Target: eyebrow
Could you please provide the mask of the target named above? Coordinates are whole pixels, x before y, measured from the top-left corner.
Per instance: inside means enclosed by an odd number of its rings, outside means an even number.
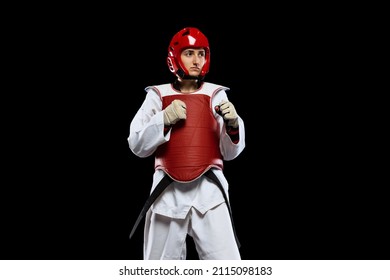
[[[203,49],[186,49],[182,51],[185,52],[196,52],[194,51],[203,52],[207,52]]]

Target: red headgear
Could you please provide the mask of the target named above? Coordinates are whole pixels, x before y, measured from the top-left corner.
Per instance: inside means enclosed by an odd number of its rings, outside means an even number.
[[[198,78],[202,80],[207,73],[208,73],[210,64],[210,50],[208,40],[207,38],[199,29],[191,27],[186,27],[174,35],[172,39],[168,48],[168,53],[167,62],[169,69],[175,76],[179,76],[181,78],[189,77],[189,73],[184,66],[182,62],[180,57],[183,50],[187,48],[203,48],[205,51],[205,63]]]

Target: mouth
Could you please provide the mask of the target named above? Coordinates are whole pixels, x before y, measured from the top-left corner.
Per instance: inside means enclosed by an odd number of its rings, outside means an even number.
[[[202,71],[198,68],[196,67],[192,67],[188,70],[191,72],[201,73],[199,72]]]

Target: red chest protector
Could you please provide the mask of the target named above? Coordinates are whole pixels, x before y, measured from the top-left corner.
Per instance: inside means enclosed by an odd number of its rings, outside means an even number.
[[[212,167],[223,169],[223,162],[219,147],[219,125],[214,116],[211,103],[212,96],[221,89],[229,89],[215,84],[208,83],[204,83],[202,87],[197,93],[189,94],[182,94],[172,89],[171,85],[167,84],[152,87],[158,92],[162,100],[163,110],[167,106],[175,99],[180,99],[186,103],[187,113],[187,118],[178,122],[172,127],[171,132],[170,140],[156,149],[155,168],[164,170],[169,176],[164,176],[155,188],[147,200],[132,229],[130,236],[130,240],[133,235],[138,225],[152,204],[172,181],[189,182],[203,175],[209,178],[221,190],[228,208],[237,244],[240,248],[240,244],[236,234],[231,210],[227,195],[222,185],[217,177],[210,169]]]
[[[200,93],[192,94],[177,94],[162,96],[163,109],[170,104],[175,99],[180,99],[186,103],[187,118],[176,123],[172,128],[170,140],[158,148],[156,152],[155,164],[155,168],[164,170],[170,177],[177,181],[184,182],[193,181],[203,174],[212,167],[223,169],[223,162],[219,147],[219,125],[212,112],[211,99],[209,95]]]

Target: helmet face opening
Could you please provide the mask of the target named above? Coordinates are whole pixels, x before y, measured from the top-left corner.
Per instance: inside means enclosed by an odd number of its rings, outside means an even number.
[[[198,78],[203,79],[206,74],[208,73],[210,64],[210,52],[209,43],[207,38],[199,29],[192,27],[186,27],[175,34],[170,43],[168,50],[167,64],[170,71],[176,76],[182,78],[189,75],[182,62],[180,57],[183,50],[189,48],[203,48],[205,51],[205,63]]]

